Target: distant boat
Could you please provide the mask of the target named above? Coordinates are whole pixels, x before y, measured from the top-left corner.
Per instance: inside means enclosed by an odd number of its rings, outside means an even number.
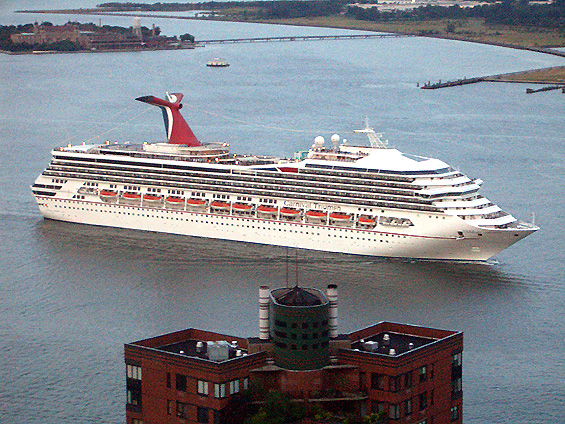
[[[206,66],[211,67],[227,67],[230,65],[229,64],[225,59],[215,58],[209,61],[208,61]]]

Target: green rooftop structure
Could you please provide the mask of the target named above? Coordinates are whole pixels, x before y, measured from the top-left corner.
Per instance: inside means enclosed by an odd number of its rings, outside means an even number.
[[[330,301],[325,293],[313,288],[303,288],[296,286],[292,288],[280,288],[271,291],[269,295],[269,332],[274,345],[273,354],[275,365],[290,370],[311,370],[320,369],[329,364],[330,316]]]

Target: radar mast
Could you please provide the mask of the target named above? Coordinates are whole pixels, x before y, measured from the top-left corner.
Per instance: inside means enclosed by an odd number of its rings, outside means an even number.
[[[383,134],[381,133],[375,133],[374,129],[369,126],[368,116],[365,120],[365,128],[360,130],[354,130],[354,133],[362,133],[366,134],[369,140],[371,147],[376,148],[384,149],[388,148],[388,140],[382,140]]]

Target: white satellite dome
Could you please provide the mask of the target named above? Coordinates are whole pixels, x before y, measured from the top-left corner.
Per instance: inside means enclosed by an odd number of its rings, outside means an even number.
[[[325,140],[323,136],[317,136],[314,141],[315,146],[318,148],[322,148],[325,142]]]

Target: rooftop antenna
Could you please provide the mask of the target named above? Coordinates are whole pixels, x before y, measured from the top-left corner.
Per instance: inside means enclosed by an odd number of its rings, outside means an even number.
[[[384,149],[388,148],[388,140],[382,140],[383,134],[381,133],[375,133],[374,129],[369,126],[369,121],[367,116],[365,119],[365,127],[360,130],[354,130],[354,133],[362,133],[366,134],[369,140],[371,147],[376,148]]]

